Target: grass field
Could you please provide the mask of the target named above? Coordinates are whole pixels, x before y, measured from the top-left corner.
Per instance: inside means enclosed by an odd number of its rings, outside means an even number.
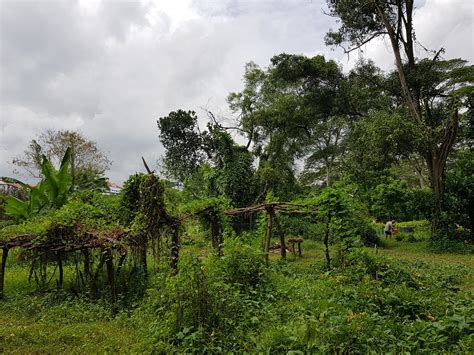
[[[166,352],[173,348],[156,348],[146,345],[155,341],[147,325],[149,315],[142,319],[133,311],[123,311],[113,316],[108,302],[93,302],[64,291],[36,293],[34,285],[28,283],[28,266],[13,262],[7,267],[5,300],[0,301],[0,353],[105,353],[147,351]],[[270,261],[275,266],[272,270],[272,279],[275,286],[274,291],[281,296],[275,301],[260,301],[259,310],[252,314],[259,324],[255,329],[261,333],[248,340],[248,347],[240,350],[259,351],[272,349],[277,352],[285,348],[297,348],[304,337],[307,351],[317,350],[324,352],[325,348],[312,347],[308,344],[325,341],[331,344],[339,341],[347,343],[347,332],[354,332],[354,322],[348,322],[345,318],[351,319],[351,314],[359,314],[360,322],[370,322],[362,319],[372,306],[359,305],[360,299],[368,295],[360,284],[365,282],[368,288],[373,286],[364,279],[352,282],[347,274],[326,274],[314,271],[314,267],[321,266],[324,257],[323,246],[319,243],[306,240],[303,244],[303,258],[288,256],[288,262],[281,264],[276,254],[271,256]],[[369,254],[388,257],[398,262],[408,261],[415,274],[437,272],[448,275],[445,279],[457,279],[451,283],[459,289],[453,299],[464,298],[471,300],[474,287],[474,259],[472,255],[434,254],[427,251],[426,242],[411,243],[388,240],[382,248],[365,248]],[[413,320],[410,315],[392,322],[390,326],[396,328],[399,322],[416,323],[423,313],[429,317],[439,317],[447,306],[434,295],[433,302],[441,302],[439,306],[429,307],[430,299],[425,302],[428,306],[413,305],[421,309]],[[312,341],[308,336],[307,320],[322,322],[322,308],[330,315],[328,329],[334,332],[334,339],[327,335],[319,335],[317,327]],[[471,350],[472,335],[460,341],[462,351]],[[286,308],[285,314],[278,314],[272,306]],[[66,279],[72,279],[72,268],[66,268]],[[420,291],[415,297],[427,297],[427,292]],[[367,339],[374,342],[374,348],[379,350],[376,339]],[[350,331],[338,323],[353,326]],[[319,318],[313,318],[311,311],[318,309],[315,313]],[[395,284],[383,287],[397,288]],[[338,351],[336,347],[326,351]],[[276,338],[289,337],[284,341]],[[267,318],[265,311],[266,306],[269,313]],[[398,292],[409,292],[401,288]],[[185,348],[178,347],[179,352]]]

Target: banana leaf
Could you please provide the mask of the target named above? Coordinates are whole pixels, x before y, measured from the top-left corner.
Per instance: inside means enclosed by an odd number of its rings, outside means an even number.
[[[5,199],[5,213],[10,216],[16,220],[18,220],[25,219],[29,217],[29,202],[20,200],[17,198],[13,196],[6,196]]]

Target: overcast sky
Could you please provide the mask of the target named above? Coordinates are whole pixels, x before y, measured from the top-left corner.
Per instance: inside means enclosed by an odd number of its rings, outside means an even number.
[[[338,61],[347,71],[361,53],[354,53],[349,59],[340,51],[334,51],[324,46],[323,38],[328,29],[337,27],[334,20],[324,15],[325,1],[317,0],[211,0],[97,1],[93,0],[61,1],[44,1],[0,0],[0,176],[12,176],[12,159],[22,153],[29,141],[47,129],[64,129],[79,130],[97,143],[114,163],[107,175],[118,184],[134,172],[143,170],[140,159],[142,155],[154,166],[164,150],[158,140],[157,119],[178,108],[195,110],[204,119],[203,106],[220,115],[228,115],[225,99],[229,92],[241,90],[245,62],[253,61],[262,66],[267,66],[271,57],[282,52],[308,55],[323,54]],[[460,57],[474,62],[474,0],[427,0],[416,2],[415,27],[418,41],[430,49],[446,48],[445,58]],[[393,68],[393,59],[387,42],[380,41],[366,46],[364,54],[386,69]]]

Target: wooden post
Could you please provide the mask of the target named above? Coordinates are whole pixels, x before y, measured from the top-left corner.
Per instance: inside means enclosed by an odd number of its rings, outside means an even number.
[[[302,257],[301,242],[302,241],[298,242],[298,253],[299,257]]]
[[[107,273],[108,281],[111,288],[111,293],[113,302],[115,305],[116,299],[116,294],[115,281],[113,265],[113,257],[112,253],[110,249],[107,249],[105,258]]]
[[[99,275],[103,268],[103,266],[106,260],[106,255],[104,255],[105,251],[101,248],[101,254],[99,264],[96,269],[94,273],[90,276],[92,276],[91,281],[91,286],[94,297],[97,298],[99,297],[99,293],[98,282]]]
[[[222,233],[220,224],[219,217],[218,215],[213,213],[211,216],[211,238],[212,244],[217,253],[218,256],[222,256]]]
[[[63,276],[64,278],[63,268],[62,253],[59,251],[57,251],[57,259],[59,271],[59,278],[58,287],[61,288],[62,288],[63,284]]]
[[[272,209],[270,208],[266,210],[267,212],[267,227],[264,244],[264,251],[266,255],[266,259],[268,263],[269,255],[269,251],[272,235],[273,220],[273,216]]]
[[[2,250],[2,261],[0,267],[0,299],[3,299],[4,297],[4,280],[6,263],[8,255],[8,251],[9,251],[8,247],[3,247]]]
[[[40,269],[41,285],[41,289],[43,289],[46,287],[47,277],[47,268],[48,260],[47,249],[45,248],[43,248],[43,256],[42,254],[43,259],[43,263],[40,264]]]
[[[143,245],[140,246],[140,260],[142,264],[144,275],[147,276],[148,274],[147,254],[148,246],[148,242],[146,239],[143,244]]]
[[[116,271],[116,277],[119,277],[121,269],[122,269],[126,259],[127,255],[126,249],[125,249],[121,251],[120,257]]]
[[[286,259],[286,245],[283,231],[280,224],[278,219],[276,215],[272,209],[273,218],[274,217],[276,228],[280,238],[281,256],[282,259]]]
[[[97,295],[96,289],[94,281],[94,277],[91,270],[90,251],[86,248],[81,250],[84,257],[84,274],[86,278],[86,280],[82,280],[85,287],[88,284],[94,295]]]
[[[330,264],[331,260],[330,259],[328,243],[329,235],[329,226],[331,218],[330,219],[330,215],[327,219],[326,225],[325,228],[324,242],[325,248],[325,253],[327,264],[327,268],[330,269]]]

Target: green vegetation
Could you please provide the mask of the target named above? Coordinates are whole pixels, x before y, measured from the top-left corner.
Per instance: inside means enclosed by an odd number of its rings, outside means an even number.
[[[167,181],[151,171],[142,157],[147,172],[129,176],[119,196],[108,195],[103,173],[111,163],[94,144],[75,131],[47,132],[41,144],[33,139],[23,158],[14,163],[40,176],[41,182],[33,188],[14,179],[2,179],[22,186],[14,195],[1,196],[0,247],[0,351],[7,353],[102,353],[106,352],[185,353],[259,352],[360,353],[474,353],[474,254],[473,66],[460,59],[443,60],[441,50],[422,59],[414,56],[413,1],[384,1],[328,0],[329,13],[340,19],[341,28],[326,35],[329,45],[349,45],[348,52],[379,36],[388,35],[394,53],[396,71],[385,73],[369,60],[362,59],[347,73],[336,62],[320,55],[313,57],[283,53],[273,56],[265,69],[250,61],[245,67],[243,91],[228,94],[228,104],[237,117],[233,125],[209,112],[205,130],[194,111],[175,110],[157,120],[158,134],[165,150],[161,162]],[[237,131],[247,143],[243,146],[232,132]]]
[[[0,344],[4,352],[48,352],[159,351],[271,351],[282,352],[292,350],[330,352],[360,351],[469,352],[474,348],[472,333],[474,314],[472,289],[474,265],[471,257],[459,255],[437,255],[427,252],[425,243],[388,241],[385,248],[357,250],[340,258],[334,253],[334,269],[325,272],[323,248],[319,242],[304,241],[303,258],[290,258],[285,262],[272,259],[267,267],[262,254],[255,246],[243,246],[240,241],[230,240],[225,245],[223,258],[213,257],[202,259],[195,257],[192,248],[184,248],[178,275],[170,278],[165,270],[151,277],[143,300],[114,315],[111,300],[101,299],[96,301],[52,288],[47,293],[38,293],[28,281],[28,266],[13,259],[8,268],[7,299],[0,303]],[[66,268],[66,275],[74,273],[71,265]]]

